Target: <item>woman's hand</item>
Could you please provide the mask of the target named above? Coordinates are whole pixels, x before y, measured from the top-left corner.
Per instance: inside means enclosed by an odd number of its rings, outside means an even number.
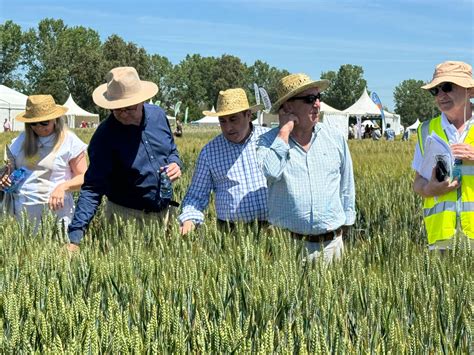
[[[48,203],[51,210],[56,211],[63,208],[64,207],[65,189],[64,184],[59,184],[53,191],[50,196]]]
[[[472,163],[474,163],[474,147],[468,144],[462,143],[457,143],[450,146],[453,156],[458,159],[462,159],[464,161],[468,161]]]

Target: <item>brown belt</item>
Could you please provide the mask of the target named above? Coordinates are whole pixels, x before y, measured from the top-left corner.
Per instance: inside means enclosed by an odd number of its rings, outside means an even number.
[[[303,240],[310,242],[318,242],[318,243],[330,241],[336,238],[337,237],[341,236],[343,231],[341,227],[337,229],[323,234],[313,235],[304,235],[292,232],[291,235],[294,239]]]

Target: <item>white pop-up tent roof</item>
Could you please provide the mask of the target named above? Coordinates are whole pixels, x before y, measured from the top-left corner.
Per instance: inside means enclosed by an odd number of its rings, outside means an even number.
[[[349,114],[334,108],[322,101],[320,104],[321,117],[321,121],[324,122],[341,133],[346,139],[348,138]]]
[[[73,99],[71,93],[66,102],[62,105],[69,109],[66,113],[67,123],[68,127],[72,128],[76,128],[80,127],[81,121],[91,122],[95,124],[99,124],[99,115],[97,114],[91,113],[83,109],[75,103]]]
[[[218,126],[219,124],[218,116],[206,116],[192,123],[194,123],[200,125],[207,125]],[[216,113],[214,106],[213,106],[210,112]]]
[[[20,131],[24,130],[24,123],[20,122],[15,119],[16,115],[21,112],[25,111],[26,107],[27,96],[17,91],[7,87],[3,85],[0,85],[0,123],[3,124],[4,120],[7,119],[9,120],[11,127],[12,131]]]
[[[417,130],[419,125],[420,125],[420,122],[418,118],[414,123],[406,128],[406,129],[411,131],[415,131]]]

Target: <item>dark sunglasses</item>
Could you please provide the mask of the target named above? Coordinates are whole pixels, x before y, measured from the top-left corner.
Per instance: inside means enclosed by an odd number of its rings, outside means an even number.
[[[47,126],[49,125],[49,121],[41,121],[43,122],[39,122],[29,123],[29,125],[33,127],[39,125],[43,126]]]
[[[288,100],[288,101],[301,100],[308,104],[315,104],[313,103],[317,100],[321,101],[321,94],[319,93],[315,95],[313,94],[305,96],[296,96],[289,99]]]
[[[123,108],[113,109],[113,111],[122,112],[132,112],[137,110],[138,106],[139,105],[135,105],[126,107]]]
[[[446,82],[439,85],[428,90],[433,96],[437,96],[440,90],[442,90],[444,93],[448,93],[452,91],[453,89],[452,83],[448,82]]]

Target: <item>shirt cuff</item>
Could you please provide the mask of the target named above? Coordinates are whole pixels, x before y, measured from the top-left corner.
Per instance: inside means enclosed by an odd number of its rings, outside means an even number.
[[[185,211],[179,215],[178,218],[181,226],[185,221],[190,220],[192,220],[195,225],[199,225],[203,223],[203,215],[201,212],[195,211]]]
[[[82,230],[76,230],[68,232],[68,236],[71,243],[79,245],[81,240],[82,240],[84,233]]]
[[[344,224],[345,225],[353,225],[355,223],[356,215],[355,211],[347,211],[345,212],[346,220]]]

